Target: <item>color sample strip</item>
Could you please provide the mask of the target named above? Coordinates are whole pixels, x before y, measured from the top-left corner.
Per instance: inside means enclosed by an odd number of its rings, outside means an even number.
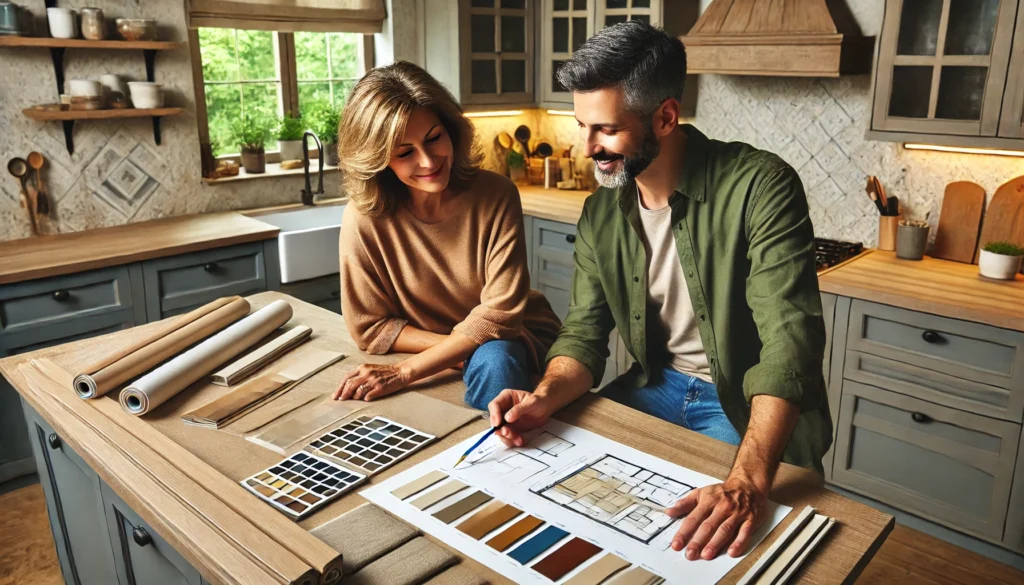
[[[526,516],[488,541],[487,545],[499,552],[503,552],[511,546],[543,524],[543,521],[533,516]]]
[[[433,516],[439,520],[447,524],[451,523],[477,508],[493,499],[492,496],[481,491],[476,491],[468,496],[434,513]]]
[[[298,452],[279,463],[240,482],[247,489],[293,519],[300,519],[326,504],[333,499],[348,491],[366,479],[365,475],[353,472],[307,453]]]
[[[567,581],[562,585],[598,585],[612,575],[630,565],[630,563],[614,554],[608,553]]]
[[[508,556],[520,563],[525,565],[548,549],[568,534],[566,531],[550,524],[549,526],[531,538],[509,553]]]
[[[447,474],[439,470],[435,470],[411,482],[392,491],[392,495],[402,500],[422,491],[447,478]]]
[[[532,569],[555,582],[595,555],[601,552],[601,548],[585,540],[576,537],[571,540],[532,566]]]
[[[385,468],[404,458],[429,443],[435,437],[400,424],[383,417],[362,416],[322,435],[307,446],[315,452],[344,462],[348,465],[372,474]]]
[[[615,576],[606,585],[657,585],[664,582],[663,578],[637,565]]]
[[[423,510],[452,495],[468,487],[467,485],[460,481],[454,479],[432,491],[425,494],[411,501],[410,504],[419,509]]]
[[[475,539],[479,539],[522,513],[519,509],[499,501],[495,501],[490,504],[457,526],[458,530]]]

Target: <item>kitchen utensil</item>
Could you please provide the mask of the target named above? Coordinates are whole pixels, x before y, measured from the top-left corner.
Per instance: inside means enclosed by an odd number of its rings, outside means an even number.
[[[29,193],[26,184],[26,176],[28,172],[28,163],[20,157],[16,157],[9,160],[8,165],[8,170],[10,174],[19,180],[22,203],[27,210],[33,236],[38,234],[35,214],[36,203]]]
[[[892,216],[899,216],[901,212],[900,209],[899,202],[897,197],[893,196],[886,199],[887,211],[887,215]]]
[[[67,8],[55,7],[51,7],[47,9],[47,17],[50,33],[53,38],[69,39],[78,37],[77,20],[75,11]]]
[[[37,194],[37,202],[36,211],[39,215],[48,216],[50,212],[50,203],[40,172],[45,163],[45,158],[41,153],[34,151],[29,154],[27,159],[28,165],[35,170],[35,182]]]
[[[895,250],[897,234],[898,223],[901,218],[897,216],[884,215],[879,217],[879,227],[877,248],[880,250],[891,251]]]
[[[545,157],[551,157],[554,151],[552,145],[547,140],[541,140],[536,143],[533,154],[534,156]]]
[[[880,196],[878,194],[876,186],[876,178],[873,176],[868,176],[867,183],[865,190],[868,196],[873,202],[881,215],[885,215],[887,211],[881,202]]]
[[[978,241],[985,201],[985,189],[972,182],[962,181],[948,184],[945,189],[932,256],[938,258],[967,263],[973,262]]]
[[[103,86],[100,81],[81,79],[72,79],[67,82],[67,87],[72,97],[103,97]]]
[[[922,225],[903,222],[899,222],[903,225],[898,225],[895,251],[898,258],[910,260],[922,260],[928,240],[929,230],[928,224]]]
[[[512,148],[513,138],[507,132],[501,131],[496,136],[496,140],[499,145],[503,148],[508,149]]]
[[[94,7],[85,7],[80,10],[81,30],[82,35],[85,39],[94,40],[103,40],[107,37],[106,25],[106,21],[102,10]]]
[[[1024,246],[1024,176],[1020,176],[1004,184],[998,188],[989,203],[982,228],[978,249],[994,241],[1008,241],[1019,246]],[[975,255],[975,262],[981,254]]]
[[[530,152],[529,146],[529,142],[531,135],[530,129],[524,125],[519,125],[514,132],[514,137],[522,146],[525,154],[528,156]]]
[[[143,82],[133,81],[128,83],[129,90],[132,103],[135,108],[144,109],[153,109],[163,107],[164,101],[164,97],[161,84],[150,82]]]
[[[132,19],[120,18],[115,20],[116,28],[119,34],[123,39],[128,41],[147,40],[157,40],[157,34],[156,21],[152,19]]]

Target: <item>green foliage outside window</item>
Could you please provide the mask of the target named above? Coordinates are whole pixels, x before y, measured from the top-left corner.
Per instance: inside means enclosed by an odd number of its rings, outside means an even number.
[[[306,129],[307,125],[304,120],[288,116],[286,116],[280,120],[276,130],[276,138],[281,141],[288,141],[301,140]]]

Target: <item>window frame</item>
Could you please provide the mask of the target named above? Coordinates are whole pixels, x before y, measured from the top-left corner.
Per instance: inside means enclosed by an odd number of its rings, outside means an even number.
[[[216,161],[229,160],[240,163],[240,154],[231,154],[214,157],[210,142],[205,86],[203,75],[199,35],[197,29],[189,29],[188,37],[191,54],[198,131],[204,176],[216,166]],[[278,53],[275,57],[278,63],[281,88],[281,104],[284,115],[299,116],[299,99],[294,32],[276,32],[277,37]],[[360,78],[373,68],[375,58],[372,34],[362,34],[358,46],[358,74]],[[267,163],[279,163],[281,159],[279,150],[266,151]]]

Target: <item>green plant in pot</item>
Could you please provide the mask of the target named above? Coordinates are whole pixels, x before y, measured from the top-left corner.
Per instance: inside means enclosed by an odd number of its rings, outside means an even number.
[[[979,271],[981,275],[990,278],[1004,280],[1012,280],[1016,278],[1016,274],[1021,271],[1022,263],[1024,259],[1024,248],[1010,242],[998,241],[987,244],[983,247],[979,257]]]
[[[303,159],[302,140],[306,127],[304,120],[287,115],[279,121],[276,132],[282,161],[287,160],[299,160]]]
[[[233,137],[239,146],[241,154],[241,162],[247,173],[253,173],[257,174],[265,172],[266,163],[265,144],[270,135],[274,120],[264,114],[258,113],[243,114],[232,126]]]
[[[325,154],[325,164],[337,166],[339,162],[337,149],[338,145],[338,134],[341,118],[341,109],[336,109],[325,102],[316,107],[311,115],[312,121],[312,130],[321,140]]]

